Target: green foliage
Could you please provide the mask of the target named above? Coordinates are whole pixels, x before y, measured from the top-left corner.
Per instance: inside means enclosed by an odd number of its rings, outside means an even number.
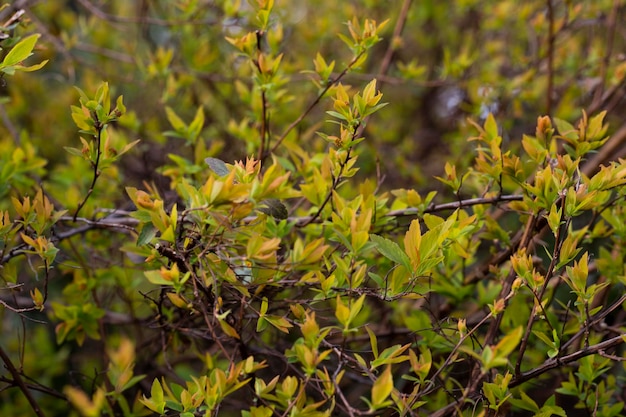
[[[5,330],[0,345],[0,415],[144,416],[149,415],[267,417],[271,416],[464,415],[616,416],[623,412],[625,382],[623,376],[626,233],[626,162],[620,150],[626,135],[621,107],[626,68],[616,52],[624,48],[617,22],[626,9],[618,2],[494,1],[356,2],[219,1],[14,2],[0,7],[0,80],[8,85],[1,104],[0,207],[0,322]]]

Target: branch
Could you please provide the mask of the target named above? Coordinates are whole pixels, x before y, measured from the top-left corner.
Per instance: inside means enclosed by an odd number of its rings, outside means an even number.
[[[139,221],[129,216],[119,217],[104,218],[99,220],[91,220],[79,217],[75,221],[85,223],[84,225],[67,230],[67,231],[55,233],[49,240],[53,243],[57,243],[73,236],[82,234],[95,229],[99,229],[122,230],[126,233],[130,232],[132,233],[136,232],[133,226],[139,225]],[[28,245],[22,244],[13,248],[5,255],[1,258],[0,265],[4,264],[13,258],[25,253],[28,249]],[[62,216],[58,221],[63,221],[74,222],[73,216]]]
[[[547,16],[549,25],[547,41],[548,45],[547,67],[548,66],[547,72],[548,82],[546,94],[547,98],[546,107],[546,114],[551,116],[553,104],[554,84],[554,46],[556,37],[554,31],[555,20],[552,0],[547,0]]]
[[[282,142],[293,129],[316,107],[329,89],[340,81],[356,63],[362,56],[365,52],[362,53],[354,57],[344,70],[333,79],[329,79],[324,89],[320,92],[316,98],[305,110],[302,114],[287,127],[283,133],[277,140],[273,147],[271,148],[270,153],[274,153]]]
[[[97,180],[100,175],[99,167],[99,163],[101,155],[101,144],[102,132],[105,127],[100,121],[94,111],[95,125],[95,129],[97,130],[96,141],[96,159],[93,165],[93,177],[92,182],[88,191],[84,199],[78,206],[73,217],[73,219],[75,222],[80,211],[87,201],[93,192]]]
[[[620,335],[594,345],[587,347],[565,356],[548,359],[548,360],[538,367],[529,371],[522,373],[519,377],[515,378],[510,382],[509,387],[512,388],[538,376],[550,370],[573,362],[590,355],[599,353],[605,350],[622,344],[625,340],[626,334]]]
[[[13,382],[17,385],[24,395],[37,416],[40,417],[45,417],[45,414],[39,405],[31,394],[29,390],[17,369],[16,369],[7,353],[0,347],[0,358],[4,363],[6,368],[13,377]]]
[[[218,23],[212,19],[203,19],[191,21],[187,19],[179,20],[166,20],[144,16],[136,17],[125,17],[106,13],[87,0],[77,0],[81,5],[91,13],[98,18],[110,22],[117,23],[134,24],[139,23],[156,25],[161,26],[192,25],[212,25]]]

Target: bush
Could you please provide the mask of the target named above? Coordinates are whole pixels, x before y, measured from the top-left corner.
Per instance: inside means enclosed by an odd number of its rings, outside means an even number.
[[[0,161],[0,317],[3,328],[0,414],[141,416],[145,415],[270,416],[456,415],[617,416],[624,407],[623,349],[625,321],[626,161],[619,156],[626,129],[610,129],[608,123],[621,120],[625,65],[616,53],[624,44],[618,23],[625,10],[618,2],[498,1],[404,2],[391,9],[379,2],[330,2],[216,1],[93,2],[83,0],[40,3],[17,1],[1,9],[3,60],[0,67],[7,91],[0,112],[4,123]]]

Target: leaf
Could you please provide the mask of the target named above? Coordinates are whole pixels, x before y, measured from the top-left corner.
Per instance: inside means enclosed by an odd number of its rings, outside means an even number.
[[[221,327],[224,332],[225,333],[230,336],[237,339],[241,339],[237,331],[229,324],[223,319],[218,319],[219,323]]]
[[[75,156],[77,156],[82,158],[86,157],[85,156],[80,149],[75,148],[71,147],[64,147],[65,150],[69,153]]]
[[[266,205],[268,207],[264,207],[256,208],[261,212],[271,216],[277,220],[283,220],[288,218],[288,211],[286,207],[279,199],[273,198],[269,198],[262,201],[261,203]]]
[[[164,109],[166,110],[166,115],[168,120],[174,129],[178,132],[184,132],[188,129],[186,125],[179,116],[175,113],[173,109],[168,106]]]
[[[27,58],[32,55],[32,51],[37,41],[40,36],[39,34],[33,34],[23,39],[14,46],[9,52],[4,59],[0,67],[5,67],[14,66],[18,64]]]
[[[50,61],[48,60],[44,60],[38,64],[30,65],[32,66],[27,66],[17,65],[13,67],[17,70],[25,72],[32,72],[40,69],[44,66]],[[5,72],[9,73],[9,70],[8,72],[6,67]]]
[[[190,138],[188,138],[192,140],[196,140],[201,131],[204,125],[205,118],[203,108],[204,107],[200,106],[197,111],[195,116],[193,120],[189,126]]]
[[[409,229],[406,233],[404,238],[404,242],[405,250],[406,254],[410,260],[411,268],[408,270],[412,271],[416,269],[420,264],[422,259],[422,255],[420,252],[422,238],[420,230],[420,225],[418,220],[413,220],[410,225]]]
[[[157,411],[162,413],[164,410],[164,399],[163,390],[160,381],[156,378],[155,378],[152,385],[151,390],[151,399],[157,406]]]
[[[137,241],[137,246],[142,246],[148,243],[156,236],[157,230],[152,224],[147,223],[143,227],[140,232]]]
[[[390,364],[381,375],[377,379],[373,385],[372,390],[372,404],[374,408],[379,408],[385,406],[384,402],[391,393],[393,389],[393,381]]]
[[[554,118],[554,123],[558,130],[561,136],[573,143],[578,139],[578,133],[574,126],[562,119]]]
[[[484,128],[486,133],[488,137],[488,139],[492,140],[498,136],[498,128],[494,117],[492,113],[489,113],[484,124]]]
[[[377,339],[375,334],[370,328],[366,326],[365,328],[369,336],[371,348],[372,348],[372,352],[374,356],[374,360],[378,358],[378,350]]]
[[[407,355],[400,355],[410,347],[410,343],[403,346],[398,344],[387,348],[382,352],[380,354],[378,358],[371,362],[371,368],[374,369],[384,364],[391,365],[389,364],[400,363],[408,360],[411,358]]]
[[[408,271],[412,271],[411,265],[411,261],[407,254],[402,250],[398,244],[386,238],[374,234],[370,234],[370,238],[375,244],[377,249],[382,255],[398,264],[404,266]]]
[[[277,329],[284,333],[289,334],[289,328],[293,327],[293,326],[286,318],[277,316],[265,316],[264,319]]]
[[[336,304],[335,315],[339,322],[346,327],[348,326],[348,322],[350,314],[350,311],[348,307],[341,301],[341,297],[337,294],[336,300]]]
[[[216,173],[220,177],[228,175],[230,173],[230,169],[228,167],[225,162],[217,158],[207,157],[205,161],[212,171]]]

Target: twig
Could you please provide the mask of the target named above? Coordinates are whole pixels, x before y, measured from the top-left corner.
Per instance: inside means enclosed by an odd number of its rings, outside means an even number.
[[[547,6],[547,15],[549,27],[548,30],[548,37],[547,44],[548,42],[547,70],[548,84],[546,94],[546,115],[552,115],[554,88],[554,50],[555,38],[556,38],[554,30],[555,20],[552,0],[546,0]]]
[[[99,167],[99,163],[101,154],[101,140],[102,132],[105,127],[100,121],[94,111],[93,115],[95,119],[95,129],[97,130],[96,139],[96,159],[93,165],[93,177],[92,182],[88,191],[84,199],[78,206],[75,212],[73,217],[73,221],[76,221],[78,215],[83,206],[84,206],[94,190],[95,186],[97,180],[100,175]]]
[[[597,107],[601,101],[602,101],[606,83],[606,76],[612,53],[616,28],[616,19],[618,8],[620,1],[618,0],[614,0],[608,19],[606,27],[607,31],[606,51],[602,60],[600,63],[599,73],[600,82],[595,92],[592,102],[591,107]]]
[[[261,93],[261,102],[262,106],[261,109],[262,115],[261,113],[260,140],[260,144],[257,159],[263,164],[264,159],[268,154],[267,150],[269,149],[269,139],[271,136],[269,132],[269,118],[267,97],[265,88],[262,84],[260,87]],[[262,80],[264,75],[260,60],[262,53],[262,46],[261,44],[263,33],[262,31],[256,31],[257,45],[257,58],[252,61],[259,74],[259,78]]]
[[[8,114],[4,105],[0,103],[0,117],[4,126],[7,130],[12,138],[16,146],[20,146],[20,136],[18,131],[16,127],[10,118]]]
[[[587,356],[592,355],[613,347],[618,346],[624,342],[625,333],[602,342],[579,350],[571,354],[559,357],[549,359],[539,366],[529,371],[523,373],[518,377],[514,377],[509,384],[509,388],[512,388],[536,377],[552,369],[557,368],[580,359]]]
[[[515,367],[515,375],[519,376],[521,372],[521,366],[529,338],[532,333],[532,328],[535,321],[537,309],[540,308],[546,317],[548,317],[544,310],[542,300],[550,281],[554,276],[556,264],[560,256],[560,252],[563,244],[563,240],[561,234],[561,230],[567,230],[571,220],[571,218],[564,222],[565,212],[564,208],[561,213],[561,217],[560,221],[565,223],[564,227],[558,227],[555,238],[554,247],[550,263],[548,267],[544,281],[539,293],[536,297],[536,301],[533,305],[527,324],[526,330],[523,335],[519,350],[518,357]],[[552,331],[554,330],[549,320],[545,320]],[[561,200],[561,204],[564,205],[564,204]]]
[[[477,205],[487,205],[505,202],[519,201],[523,200],[523,195],[513,194],[515,195],[502,195],[491,198],[474,198],[435,205],[431,205],[422,212],[426,213],[430,213],[448,210],[455,210],[461,208]],[[387,213],[386,216],[391,217],[414,216],[419,214],[419,210],[415,208],[408,208],[410,209],[393,210]]]
[[[412,0],[404,0],[393,32],[392,38],[383,58],[378,74],[375,79],[379,79],[387,73],[390,67],[393,57],[395,50],[395,45],[396,39],[400,37],[402,33],[406,23],[408,15]]]
[[[4,21],[17,12],[21,9],[27,8],[30,4],[35,2],[32,0],[17,0],[12,2],[5,8],[0,11],[0,22]]]
[[[338,83],[359,60],[365,52],[362,52],[354,57],[342,72],[340,73],[333,79],[328,80],[325,87],[303,112],[289,125],[278,139],[269,152],[271,153],[275,152],[282,142],[288,135],[319,103],[329,89],[334,85]]]
[[[217,23],[212,19],[204,19],[191,21],[187,19],[179,20],[165,20],[146,16],[134,17],[125,17],[106,13],[87,0],[78,0],[80,4],[95,16],[100,19],[115,23],[134,24],[139,23],[156,25],[161,26],[192,25],[211,25]]]
[[[323,210],[332,197],[333,192],[339,185],[342,179],[343,170],[349,161],[351,157],[350,153],[351,149],[350,147],[347,151],[346,156],[344,160],[340,165],[340,169],[337,175],[334,179],[332,185],[329,190],[327,194],[325,199],[319,207],[317,211],[314,215],[309,217],[302,225],[302,227],[306,226],[311,223],[315,221],[321,214]],[[351,139],[354,139],[356,134],[356,130],[358,130],[358,126],[357,126],[353,135]]]
[[[17,385],[24,395],[37,416],[40,417],[45,417],[45,414],[35,399],[31,394],[20,374],[15,367],[7,353],[3,349],[0,345],[0,357],[4,363],[6,368],[13,377],[13,382]]]

